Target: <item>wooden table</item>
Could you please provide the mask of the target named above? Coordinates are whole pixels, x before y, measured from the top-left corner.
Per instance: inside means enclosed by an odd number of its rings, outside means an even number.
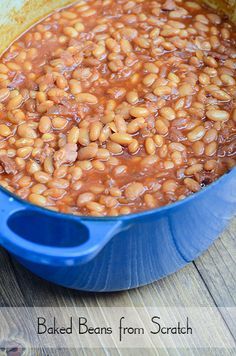
[[[13,260],[4,250],[0,249],[0,274],[1,278],[0,291],[0,306],[56,306],[60,307],[69,306],[97,307],[114,306],[127,306],[131,307],[150,306],[184,306],[191,307],[206,306],[229,307],[236,306],[236,217],[227,229],[208,251],[195,261],[180,271],[164,279],[147,286],[137,289],[119,293],[103,294],[82,293],[53,285],[33,275]],[[226,352],[197,351],[193,353],[164,350],[159,352],[155,350],[105,350],[101,349],[96,352],[87,350],[70,352],[61,350],[49,351],[43,350],[33,352],[29,355],[136,355],[196,355],[226,355],[231,354]],[[232,335],[236,338],[236,321],[219,310],[225,328],[229,329]]]

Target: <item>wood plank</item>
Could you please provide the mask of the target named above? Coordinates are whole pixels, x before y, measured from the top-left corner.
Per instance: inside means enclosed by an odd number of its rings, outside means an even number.
[[[221,290],[220,298],[222,304],[218,305],[235,305],[235,300],[229,291],[234,281],[233,276],[226,271],[235,269],[235,256],[232,247],[232,226],[231,229],[226,231],[222,239],[217,241],[206,254],[196,261],[196,269],[194,264],[190,264],[181,271],[159,281],[147,286],[125,292],[96,294],[92,293],[83,293],[56,286],[37,277],[14,261],[14,271],[8,266],[9,279],[11,280],[13,276],[16,283],[22,292],[22,298],[28,306],[55,306],[61,307],[69,306],[86,307],[88,311],[93,307],[97,307],[101,309],[107,306],[123,306],[137,308],[137,307],[160,306],[212,306],[216,305],[215,296]],[[218,259],[222,261],[220,272],[221,279],[224,279],[224,284],[215,282],[219,273],[217,266],[220,267],[219,263],[215,264],[209,263],[209,258],[207,254],[211,256],[211,259],[216,259],[215,255],[218,254]],[[157,354],[164,355],[173,355],[171,350],[162,350]],[[123,350],[116,349],[114,355],[124,355]],[[125,350],[125,354],[132,355],[132,350]],[[185,355],[182,351],[180,353],[175,351],[174,355]],[[149,348],[150,355],[157,353]],[[202,355],[202,353],[196,350],[196,355]],[[88,350],[80,353],[89,354]],[[214,271],[214,277],[212,277],[212,268]],[[9,291],[13,288],[9,286]],[[223,318],[221,323],[224,325]]]
[[[215,303],[219,307],[236,307],[236,273],[235,275],[236,267],[236,218],[235,218],[221,236],[208,251],[195,261],[195,265],[199,273]],[[227,310],[221,309],[222,315],[232,334],[236,336],[236,320],[233,319],[231,315]]]
[[[205,285],[193,264],[190,264],[181,271],[159,281],[147,286],[129,291],[125,293],[120,293],[114,298],[109,298],[109,296],[101,294],[96,296],[99,306],[124,306],[137,308],[138,307],[168,307],[199,307],[203,306],[205,307],[210,306],[214,308],[215,304]],[[168,355],[189,355],[189,353],[184,353],[183,350],[158,350],[158,352],[167,352]],[[225,324],[222,318],[222,329],[229,330]],[[196,350],[194,355],[202,355],[202,350]],[[218,355],[215,349],[213,353],[209,352],[205,355]],[[179,316],[173,315],[173,320],[177,320]]]
[[[216,302],[217,306],[221,307],[226,306],[236,306],[236,273],[235,275],[236,267],[236,218],[235,218],[219,239],[214,244],[208,251],[195,261],[195,263],[212,296]]]
[[[44,281],[28,272],[22,267],[16,264],[17,268],[16,271],[18,280],[23,291],[28,285],[26,296],[28,305],[41,306],[60,306],[61,308],[65,306],[85,307],[90,314],[91,320],[93,316],[91,309],[93,307],[97,307],[101,309],[104,307],[118,307],[123,306],[135,308],[139,307],[156,306],[214,306],[214,303],[197,271],[192,264],[188,265],[184,270],[174,274],[160,281],[144,287],[126,292],[94,294],[90,293],[82,293],[51,285],[50,283]],[[157,353],[149,348],[148,352],[151,356]],[[161,350],[163,356],[169,355],[169,351]],[[182,351],[175,350],[175,355],[183,355]],[[116,349],[122,356],[124,350]],[[132,355],[132,350],[127,350],[127,355]],[[109,320],[105,319],[103,323],[109,324]],[[101,347],[103,347],[101,338],[100,340]],[[196,353],[196,355],[201,355],[201,353]]]
[[[4,307],[10,306],[14,307],[15,306],[24,306],[25,302],[24,297],[22,293],[16,278],[9,256],[6,251],[1,248],[0,249],[0,276],[1,280],[0,287],[0,306],[6,306]]]
[[[151,355],[160,356],[176,356],[177,354],[175,349],[160,350],[152,349],[147,350],[143,348],[141,349],[122,349],[122,356],[153,356]],[[182,356],[232,356],[234,351],[230,350],[212,349],[203,349],[199,350],[187,349],[180,349],[181,355]],[[60,349],[56,350],[52,349],[47,349],[43,352],[41,352],[36,349],[32,349],[30,355],[39,356],[78,356],[82,354],[74,349]],[[108,349],[104,350],[98,349],[83,349],[85,356],[115,356],[119,355],[115,349]],[[3,356],[7,355],[0,355]]]

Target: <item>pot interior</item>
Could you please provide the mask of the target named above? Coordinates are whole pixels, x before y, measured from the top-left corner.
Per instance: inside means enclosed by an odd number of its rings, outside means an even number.
[[[0,54],[21,34],[34,24],[55,10],[71,4],[75,2],[74,0],[4,0],[0,2]],[[214,8],[219,9],[228,15],[232,21],[236,22],[236,0],[201,0]]]

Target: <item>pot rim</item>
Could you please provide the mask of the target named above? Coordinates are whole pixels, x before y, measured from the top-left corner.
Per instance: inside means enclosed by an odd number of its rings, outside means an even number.
[[[0,187],[0,191],[9,197],[9,199],[13,199],[19,202],[28,210],[28,209],[32,210],[55,217],[67,218],[76,220],[97,221],[118,221],[119,219],[124,220],[131,220],[151,215],[165,213],[171,210],[174,210],[181,206],[189,203],[193,200],[198,198],[203,194],[208,192],[214,187],[215,187],[221,183],[231,175],[235,175],[235,182],[236,180],[236,166],[231,169],[218,179],[207,186],[202,188],[197,192],[190,195],[184,199],[173,203],[152,209],[148,209],[137,213],[133,213],[125,215],[111,216],[98,217],[94,216],[78,215],[67,213],[58,212],[42,207],[33,204],[28,201],[21,198],[2,187]]]

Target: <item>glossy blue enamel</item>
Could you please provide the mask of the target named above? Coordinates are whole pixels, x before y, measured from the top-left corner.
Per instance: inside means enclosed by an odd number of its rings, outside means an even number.
[[[73,216],[53,212],[32,205],[15,197],[5,190],[0,189],[0,243],[26,267],[41,277],[55,283],[72,288],[89,291],[114,291],[127,289],[150,283],[178,270],[194,259],[210,246],[231,219],[236,213],[236,167],[233,170],[208,187],[180,202],[162,208],[114,218],[97,218]]]

